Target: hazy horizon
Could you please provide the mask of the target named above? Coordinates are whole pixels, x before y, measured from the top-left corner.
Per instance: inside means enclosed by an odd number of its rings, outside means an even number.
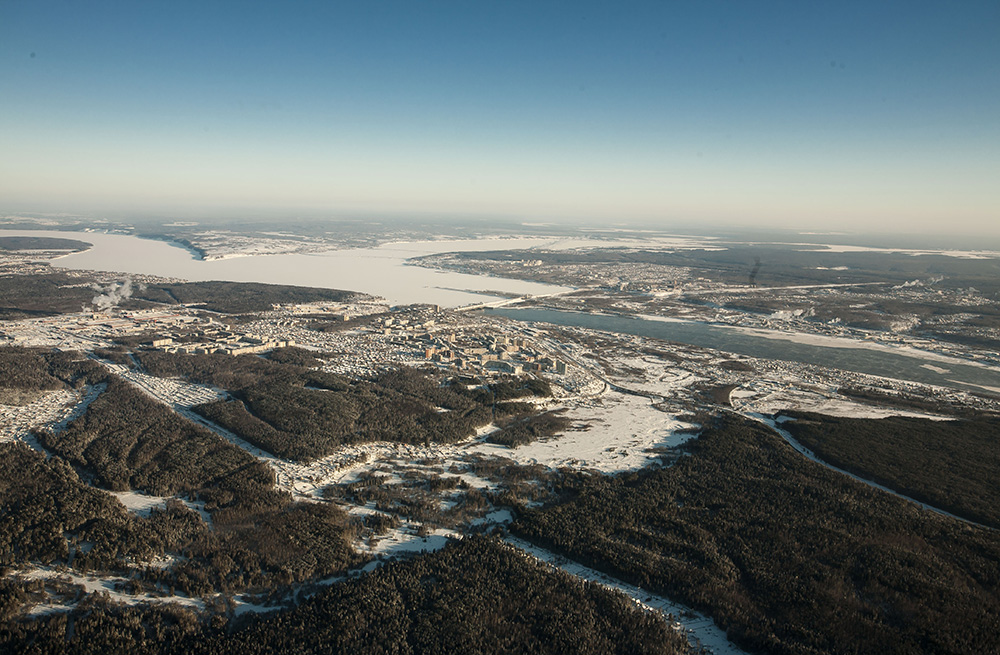
[[[833,5],[705,3],[676,6],[660,3],[544,5],[385,2],[374,5],[303,3],[291,7],[229,2],[150,4],[35,2],[0,2],[0,211],[220,217],[245,212],[262,216],[457,217],[565,223],[725,229],[772,228],[1000,237],[1000,127],[999,42],[1000,4],[986,2],[888,5],[854,2]]]

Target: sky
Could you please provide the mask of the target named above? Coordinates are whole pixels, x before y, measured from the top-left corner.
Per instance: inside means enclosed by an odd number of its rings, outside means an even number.
[[[532,220],[720,224],[724,225],[1000,233],[1000,2],[770,2],[766,1],[634,2],[460,1],[274,2],[187,0],[135,2],[0,0],[0,211],[153,211],[207,214],[237,208],[276,212],[402,212],[509,216]]]

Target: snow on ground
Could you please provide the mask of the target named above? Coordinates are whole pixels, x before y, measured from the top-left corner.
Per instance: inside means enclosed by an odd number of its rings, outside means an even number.
[[[128,381],[169,406],[189,408],[227,398],[228,394],[224,391],[210,386],[194,383],[178,378],[165,378],[149,375],[121,365],[106,361],[102,361],[105,367],[118,376]]]
[[[851,418],[883,418],[891,416],[901,416],[925,418],[933,420],[950,420],[949,417],[889,407],[878,407],[849,400],[837,395],[834,389],[826,390],[806,390],[771,381],[761,381],[731,391],[730,400],[733,409],[743,413],[772,414],[785,410],[811,412],[832,416]]]
[[[204,610],[204,603],[200,600],[178,594],[171,596],[158,596],[150,594],[127,594],[117,589],[118,585],[128,582],[127,578],[112,576],[100,576],[82,575],[70,569],[60,570],[50,567],[41,567],[18,573],[18,577],[25,580],[51,580],[55,582],[64,582],[74,586],[81,587],[89,594],[97,592],[106,592],[111,600],[131,604],[139,602],[152,603],[168,603],[180,605],[199,611]],[[37,604],[27,615],[36,616],[71,609],[71,605],[50,602]]]
[[[403,460],[407,461],[442,458],[454,450],[454,446],[432,444],[428,446],[385,442],[375,442],[341,447],[333,454],[306,464],[278,460],[272,463],[277,475],[276,487],[300,496],[312,496],[329,484],[353,482],[359,474],[389,460]]]
[[[630,389],[646,391],[667,396],[673,395],[678,391],[689,387],[706,379],[688,369],[655,357],[643,356],[615,356],[611,362],[621,372],[608,377],[614,382]]]
[[[510,449],[495,444],[477,443],[468,447],[466,451],[513,459],[520,464],[540,464],[554,468],[567,466],[592,468],[608,473],[634,469],[646,466],[659,457],[660,453],[650,450],[677,446],[694,436],[691,432],[681,432],[695,427],[656,409],[648,398],[609,392],[601,397],[568,404],[568,415],[577,424],[583,423],[589,426],[586,430],[568,430],[563,434]]]
[[[121,492],[108,492],[113,495],[125,506],[128,511],[143,517],[148,517],[154,508],[164,509],[168,500],[174,497],[169,497],[149,495],[136,491],[125,491]],[[212,525],[211,515],[205,510],[203,502],[195,502],[184,499],[179,499],[185,506],[199,514],[203,521],[210,526]]]
[[[89,388],[83,394],[68,390],[61,390],[42,392],[42,396],[33,402],[22,406],[0,405],[0,442],[20,440],[36,450],[43,450],[34,437],[30,434],[30,430],[36,428],[47,428],[57,431],[64,429],[68,422],[80,416],[89,404],[107,387],[103,383]]]
[[[1000,387],[996,387],[987,385],[977,384],[970,385],[996,394],[1000,394]],[[958,384],[970,384],[970,383],[954,380],[949,379],[948,381]]]
[[[926,255],[934,255],[947,256],[962,259],[989,259],[1000,258],[1000,252],[987,250],[932,249],[884,248],[835,244],[821,244],[826,252],[842,253],[847,252],[878,252],[898,254],[905,254],[913,256]],[[813,248],[818,244],[800,244]]]
[[[382,560],[400,555],[407,555],[440,550],[452,540],[460,538],[460,534],[454,531],[439,528],[427,531],[423,536],[418,533],[420,526],[416,523],[405,522],[401,527],[391,529],[387,533],[354,543],[358,550],[380,558],[363,566],[362,571],[370,571],[381,565]]]
[[[154,508],[164,509],[170,497],[166,497],[146,495],[136,491],[125,491],[121,492],[109,492],[113,495],[132,513],[145,517],[149,516]]]
[[[506,524],[513,521],[513,516],[510,510],[506,509],[500,509],[498,510],[494,510],[488,513],[483,517],[474,520],[469,523],[473,526],[484,525],[493,526],[499,524]]]
[[[483,489],[492,490],[498,486],[496,482],[488,480],[469,472],[464,472],[456,475],[472,488],[483,490]]]
[[[508,536],[504,539],[513,546],[533,557],[562,570],[578,578],[620,591],[633,599],[636,603],[649,610],[658,612],[673,619],[672,626],[686,635],[690,643],[696,648],[700,646],[713,655],[731,654],[736,655],[745,653],[729,641],[724,631],[717,627],[711,619],[665,597],[653,594],[633,585],[628,584],[538,547],[512,536]]]

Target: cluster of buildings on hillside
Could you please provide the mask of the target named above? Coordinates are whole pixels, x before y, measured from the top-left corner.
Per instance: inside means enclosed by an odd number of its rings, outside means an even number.
[[[195,335],[203,340],[196,342],[175,343],[173,337],[164,336],[153,340],[150,345],[155,349],[165,352],[174,353],[184,353],[205,354],[220,353],[232,355],[251,354],[265,352],[275,349],[295,345],[295,341],[286,339],[271,339],[245,334],[237,334],[221,328],[201,330]]]
[[[531,371],[535,372],[550,371],[560,374],[565,374],[567,365],[564,361],[553,358],[540,351],[525,339],[502,336],[487,337],[483,336],[465,337],[453,333],[448,335],[428,336],[424,351],[424,359],[453,368],[459,371],[504,373],[516,375]]]
[[[111,333],[120,334],[139,333],[152,330],[158,330],[201,323],[211,323],[213,319],[203,318],[193,314],[177,312],[142,311],[113,313],[103,312],[93,312],[76,323],[82,329],[97,327],[102,327]]]
[[[211,323],[212,319],[182,312],[146,311],[126,312],[113,311],[109,312],[89,312],[82,314],[62,315],[4,323],[0,336],[0,340],[16,345],[50,345],[75,348],[110,342],[124,336],[182,328],[186,329],[200,323]]]

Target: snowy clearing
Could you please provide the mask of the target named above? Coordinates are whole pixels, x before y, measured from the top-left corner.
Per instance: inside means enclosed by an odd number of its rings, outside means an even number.
[[[837,394],[834,388],[827,391],[797,389],[773,382],[761,381],[733,390],[730,395],[730,402],[733,408],[740,412],[772,415],[782,411],[802,411],[847,418],[869,418],[873,419],[900,416],[923,418],[934,420],[953,420],[949,417],[889,407],[878,407],[849,400]]]
[[[509,458],[521,464],[541,464],[551,468],[568,467],[585,467],[611,473],[640,468],[653,462],[661,456],[660,450],[678,446],[693,437],[696,426],[681,421],[655,408],[649,399],[625,394],[607,393],[600,397],[567,404],[568,414],[576,425],[588,426],[584,429],[571,429],[560,435],[537,441],[512,449],[488,443],[478,443],[468,447],[466,452],[476,452],[486,455]]]

